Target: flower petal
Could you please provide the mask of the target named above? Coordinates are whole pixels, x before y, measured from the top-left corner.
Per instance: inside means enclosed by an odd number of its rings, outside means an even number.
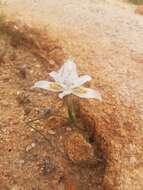
[[[77,80],[78,78],[77,70],[76,65],[73,61],[74,60],[68,59],[70,60],[67,60],[59,71],[60,78],[63,80],[59,82],[61,82],[66,85],[69,86],[73,85]]]
[[[73,61],[74,60],[68,59],[60,69],[56,72],[54,71],[48,74],[56,81],[62,83],[68,86],[70,86],[77,82],[78,77],[76,65]]]
[[[61,98],[61,100],[64,96],[69,95],[73,92],[71,91],[63,91],[63,92],[59,94],[59,98]]]
[[[41,81],[39,81],[34,84],[34,88],[40,88],[48,90],[55,92],[59,92],[63,90],[63,87],[60,83],[56,82]]]
[[[78,77],[76,64],[75,63],[72,59],[68,59],[64,64],[63,68],[64,66],[64,71],[65,73],[64,74],[70,75],[75,78],[77,78]]]
[[[80,76],[77,80],[75,85],[76,87],[80,86],[85,83],[91,80],[92,78],[88,75],[83,75],[85,76]]]
[[[86,88],[82,86],[75,88],[72,90],[72,94],[73,94],[82,98],[93,98],[97,99],[101,101],[102,99],[100,93],[98,91],[88,88]]]

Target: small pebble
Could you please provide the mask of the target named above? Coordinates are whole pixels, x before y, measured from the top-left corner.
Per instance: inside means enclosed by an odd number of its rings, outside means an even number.
[[[68,127],[67,126],[66,131],[71,132],[72,130],[72,129]]]
[[[34,148],[36,145],[37,144],[33,143],[30,145]]]
[[[35,122],[34,120],[34,124],[40,124],[40,120],[36,120]]]
[[[14,29],[17,30],[18,30],[18,26],[16,25],[14,25]]]
[[[55,61],[51,59],[50,61],[49,59],[49,64],[51,65],[55,65]]]
[[[35,130],[31,128],[32,129],[30,129],[33,133]]]
[[[26,152],[28,152],[37,145],[34,143],[31,144],[26,147]]]
[[[38,68],[42,67],[38,64],[34,65]]]
[[[34,70],[30,70],[30,73],[33,74],[34,72]]]
[[[53,130],[48,130],[48,133],[51,135],[55,135],[57,133]]]

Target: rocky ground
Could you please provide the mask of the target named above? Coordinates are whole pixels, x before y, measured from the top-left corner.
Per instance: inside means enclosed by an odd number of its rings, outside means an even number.
[[[23,50],[9,44],[9,41],[2,39],[1,42],[2,51],[9,50],[6,54],[5,59],[2,59],[1,74],[1,121],[2,129],[1,136],[2,140],[1,147],[1,189],[17,189],[24,188],[27,190],[34,188],[45,189],[89,189],[142,190],[143,188],[143,130],[142,126],[143,122],[143,27],[143,17],[135,12],[136,6],[113,0],[89,1],[82,0],[80,1],[72,0],[74,1],[46,1],[38,0],[33,1],[7,0],[3,8],[10,19],[16,19],[24,23],[46,30],[48,35],[55,47],[59,44],[61,50],[57,49],[49,55],[48,50],[28,48],[33,50],[31,51]],[[47,73],[51,70],[59,67],[63,60],[70,56],[75,57],[80,73],[85,73],[90,74],[93,78],[91,83],[91,87],[96,87],[102,94],[103,98],[103,102],[89,101],[80,101],[81,108],[80,112],[80,116],[89,127],[84,131],[76,127],[71,128],[64,124],[58,124],[55,135],[53,130],[48,133],[49,128],[54,124],[49,124],[42,123],[34,124],[42,130],[47,138],[50,134],[50,142],[54,141],[55,148],[50,150],[43,138],[36,133],[24,127],[25,123],[25,111],[31,119],[42,108],[48,105],[55,105],[56,97],[47,99],[47,93],[40,92],[37,94],[29,89],[34,81],[44,76],[47,77]],[[73,163],[73,150],[80,150],[82,146],[92,154],[94,159],[82,164]],[[51,170],[56,167],[56,172],[46,174],[46,177],[39,173],[45,159],[47,171]],[[24,102],[30,101],[28,108],[18,103],[16,98],[20,93],[24,93]],[[39,43],[47,43],[43,37]],[[67,135],[70,142],[66,142],[66,135]],[[60,144],[61,135],[63,140]],[[74,144],[80,145],[75,148]],[[60,147],[63,151],[61,154]],[[78,156],[75,155],[76,161]],[[39,56],[35,58],[38,53]]]

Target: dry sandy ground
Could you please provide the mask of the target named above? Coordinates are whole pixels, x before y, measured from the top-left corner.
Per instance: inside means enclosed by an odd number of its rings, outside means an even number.
[[[38,27],[45,27],[47,31],[57,38],[67,55],[74,57],[77,62],[81,73],[85,73],[89,74],[94,78],[90,86],[97,87],[102,94],[103,98],[103,102],[101,103],[90,101],[87,107],[93,113],[97,121],[96,134],[101,138],[103,149],[107,149],[108,160],[104,182],[106,189],[133,190],[143,190],[143,162],[141,158],[143,155],[143,147],[142,143],[143,133],[143,73],[143,17],[134,13],[134,6],[111,0],[79,0],[64,0],[60,1],[56,0],[51,1],[47,0],[24,0],[7,0],[3,9],[10,17],[15,18],[30,25],[35,25]],[[104,138],[105,144],[102,142]]]

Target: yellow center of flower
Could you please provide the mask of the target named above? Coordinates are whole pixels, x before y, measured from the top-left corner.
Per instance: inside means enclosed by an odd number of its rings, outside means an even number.
[[[86,88],[81,86],[81,87],[76,88],[75,87],[74,92],[81,94],[85,94],[87,92]]]
[[[61,86],[59,83],[51,83],[49,87],[54,90],[61,90],[62,87]]]

